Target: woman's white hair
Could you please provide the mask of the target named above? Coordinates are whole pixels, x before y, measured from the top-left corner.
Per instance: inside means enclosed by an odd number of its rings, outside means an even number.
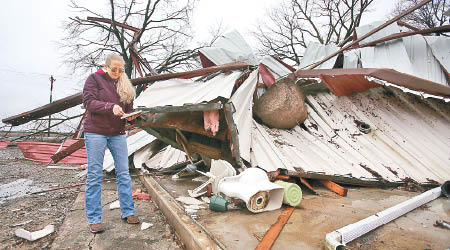
[[[117,83],[117,93],[119,94],[120,100],[123,103],[128,104],[132,102],[135,97],[136,93],[134,88],[125,72],[123,72],[120,76]],[[124,66],[125,62],[124,59],[119,55],[115,54],[111,54],[107,56],[106,61],[106,65],[110,66],[112,61],[120,61]]]

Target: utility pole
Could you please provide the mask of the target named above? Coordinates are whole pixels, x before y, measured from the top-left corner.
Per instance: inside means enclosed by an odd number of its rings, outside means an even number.
[[[51,77],[49,79],[51,83],[50,90],[50,104],[52,101],[52,96],[53,84],[56,80],[53,76],[52,74]],[[49,115],[48,126],[48,137],[50,137],[50,133],[51,119],[51,115]]]

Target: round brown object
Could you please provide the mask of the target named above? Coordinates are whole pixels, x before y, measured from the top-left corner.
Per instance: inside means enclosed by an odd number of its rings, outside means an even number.
[[[294,127],[299,123],[304,122],[307,116],[307,109],[305,103],[305,97],[300,87],[296,85],[294,81],[288,78],[283,78],[276,82],[255,102],[254,113],[261,119],[264,124],[274,128],[289,129]]]

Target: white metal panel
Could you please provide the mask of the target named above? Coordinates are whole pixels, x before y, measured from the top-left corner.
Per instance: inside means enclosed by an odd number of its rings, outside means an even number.
[[[419,35],[410,36],[402,38],[407,52],[413,67],[416,76],[445,85],[448,85],[447,80],[439,62],[436,59],[433,54],[431,48],[427,44],[423,36]]]
[[[412,75],[417,75],[414,71],[411,63],[402,40],[400,39],[393,41],[392,42],[379,44],[373,47],[365,47],[360,49],[361,53],[361,60],[363,68],[388,68],[393,69],[400,72]]]
[[[233,119],[237,127],[238,132],[239,144],[240,156],[247,161],[250,162],[251,133],[252,113],[253,99],[253,95],[257,82],[257,77],[258,73],[255,69],[244,82],[236,91],[231,98],[230,101],[234,106],[236,110],[233,115]]]
[[[145,164],[150,168],[156,169],[160,169],[167,168],[177,163],[184,162],[186,161],[186,156],[184,152],[173,147],[169,145],[165,148],[146,161]]]
[[[343,68],[360,68],[361,66],[359,62],[360,60],[360,51],[359,49],[356,49],[352,50],[343,52],[344,56]]]
[[[400,32],[399,26],[395,23],[393,23],[379,31],[373,34],[362,41],[359,43],[362,44],[377,40],[384,37]],[[356,28],[357,37],[359,38],[368,33],[374,29],[382,25],[385,22],[379,21],[377,21],[372,23],[365,25],[357,27]]]
[[[200,52],[204,55],[216,65],[219,65],[239,61],[243,61],[255,65],[257,64],[257,61],[250,46],[249,46],[245,40],[238,31],[234,30],[218,38],[212,47],[204,48],[200,49]]]
[[[436,37],[438,36],[427,36],[425,38],[433,53],[435,57],[446,70],[448,72],[450,72],[450,38],[442,36]]]
[[[265,56],[261,61],[261,63],[265,65],[271,72],[274,76],[276,80],[282,77],[286,76],[292,72],[282,64],[280,63],[275,59],[271,56]]]
[[[208,81],[204,82],[200,81],[196,82],[191,79],[173,79],[154,83],[136,98],[134,102],[134,107],[142,106],[147,107],[165,106],[169,105],[174,106],[181,106],[187,103],[195,104],[196,103],[207,102],[216,99],[218,96],[229,99],[236,80],[237,80],[241,73],[240,71],[233,71],[232,73],[226,74],[221,74]]]
[[[304,53],[298,69],[304,69],[310,66],[335,52],[339,49],[336,45],[332,44],[327,45],[323,45],[317,42],[310,42]],[[337,59],[337,55],[315,68],[316,69],[332,69]]]

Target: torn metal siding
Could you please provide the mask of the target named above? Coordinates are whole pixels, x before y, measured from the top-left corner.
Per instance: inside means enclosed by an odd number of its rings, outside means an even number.
[[[145,107],[168,106],[168,105],[175,106],[182,106],[186,103],[196,103],[207,102],[216,99],[217,97],[230,98],[234,84],[241,74],[241,71],[235,71],[228,74],[221,74],[205,82],[199,81],[197,82],[191,79],[173,79],[154,83],[136,98],[134,105],[135,108],[141,106]]]
[[[309,116],[305,122],[308,132],[297,126],[291,130],[270,129],[262,125],[258,126],[264,129],[266,137],[275,145],[271,148],[277,153],[270,153],[271,161],[280,161],[285,169],[297,168],[298,171],[321,173],[329,175],[350,176],[362,179],[382,179],[393,182],[410,178],[421,183],[432,181],[442,182],[450,178],[449,160],[450,150],[450,110],[446,104],[438,100],[422,100],[417,97],[389,87],[368,90],[364,93],[360,93],[350,96],[337,97],[329,93],[324,93],[307,97]],[[368,134],[362,133],[357,126],[358,121],[371,125],[372,131]],[[268,171],[274,171],[271,167]]]
[[[261,63],[265,65],[268,68],[275,78],[276,79],[286,76],[291,73],[292,73],[291,70],[290,70],[271,56],[265,56],[261,61]]]
[[[251,126],[253,99],[253,94],[256,87],[257,81],[257,77],[258,71],[254,70],[245,81],[236,91],[231,98],[230,101],[234,106],[236,111],[233,114],[233,118],[237,127],[238,132],[239,144],[239,149],[241,157],[250,163],[251,130],[252,130]]]
[[[48,163],[51,161],[51,157],[61,148],[62,150],[77,142],[77,140],[68,140],[63,143],[62,148],[60,143],[39,142],[31,141],[17,141],[16,143],[19,148],[22,152],[25,158],[28,160],[39,162]],[[76,151],[69,156],[58,162],[64,164],[83,164],[87,163],[86,149],[83,147]]]
[[[219,65],[239,61],[243,61],[253,65],[257,65],[257,60],[252,51],[251,47],[247,43],[240,33],[235,30],[225,34],[217,39],[214,43],[212,47],[204,48],[200,49],[199,52],[216,65]]]
[[[310,42],[303,55],[303,57],[300,63],[299,68],[300,69],[306,68],[312,65],[317,62],[321,59],[326,57],[338,51],[338,47],[336,45],[332,44],[327,45],[323,45],[317,42]],[[329,69],[333,68],[337,58],[337,56],[336,56],[316,67],[316,69]]]
[[[433,55],[432,50],[427,44],[423,36],[419,35],[407,37],[402,38],[404,44],[408,55],[412,64],[412,66],[416,76],[448,86],[448,83],[444,72],[440,64]]]
[[[425,37],[427,43],[430,47],[436,59],[439,61],[443,68],[445,68],[447,72],[448,75],[450,71],[450,40],[448,37],[438,36],[440,37],[434,36],[428,36],[430,37]]]

